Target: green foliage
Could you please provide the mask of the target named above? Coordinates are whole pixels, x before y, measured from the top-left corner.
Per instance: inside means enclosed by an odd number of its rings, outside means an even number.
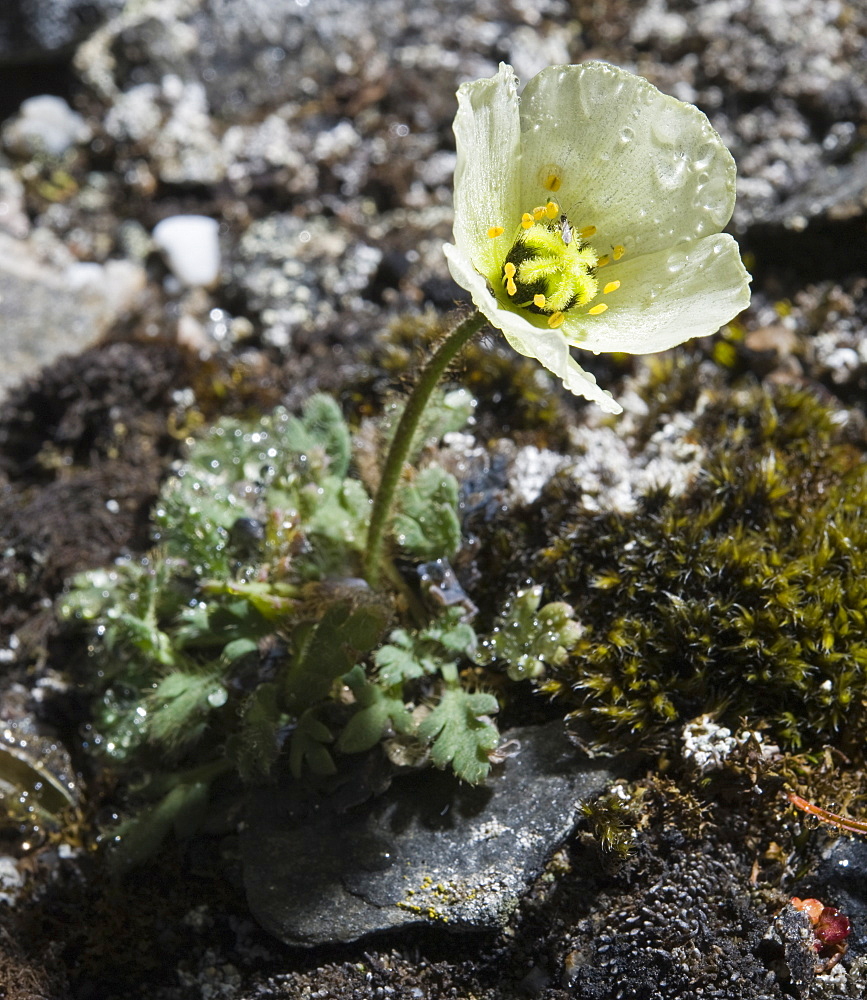
[[[191,836],[206,819],[212,784],[226,769],[224,761],[216,761],[203,766],[163,776],[151,781],[144,791],[147,801],[135,814],[112,829],[112,867],[119,872],[123,872],[148,860],[158,849],[168,834],[174,831],[179,838]]]
[[[338,741],[338,749],[346,753],[362,752],[373,747],[389,729],[405,735],[411,734],[414,729],[413,719],[404,702],[402,680],[385,688],[368,681],[362,668],[358,665],[344,677],[354,696],[358,707],[345,727]]]
[[[458,505],[458,484],[454,477],[437,466],[429,466],[420,472],[408,483],[404,484],[397,497],[397,513],[394,518],[394,532],[399,544],[406,554],[420,561],[424,561],[441,557],[452,558],[460,547],[461,535],[457,509]]]
[[[154,855],[169,833],[174,830],[179,836],[188,835],[195,831],[204,815],[208,804],[210,782],[206,780],[189,783],[179,783],[158,802],[141,808],[134,817],[121,823],[113,832],[117,850],[113,858],[114,867],[120,871],[138,866]]]
[[[505,607],[483,648],[485,662],[504,663],[509,677],[513,680],[536,679],[544,674],[546,665],[562,665],[583,631],[580,625],[571,619],[572,607],[564,602],[550,602],[540,609],[542,586],[532,586],[520,591]]]
[[[439,768],[451,765],[457,775],[473,784],[484,779],[490,768],[489,754],[496,748],[500,738],[497,729],[486,716],[499,710],[495,696],[485,693],[471,693],[460,686],[456,668],[450,664],[442,669],[443,683],[442,692],[435,707],[419,726],[419,736],[432,744],[431,759]]]
[[[239,569],[260,562],[294,560],[293,575],[315,579],[323,563],[344,573],[363,544],[368,501],[359,483],[347,479],[351,437],[335,401],[319,394],[310,399],[299,418],[279,408],[253,425],[235,420],[222,420],[197,444],[176,476],[168,481],[154,510],[155,538],[162,543],[169,558],[184,561],[196,578],[223,581],[237,577]]]
[[[475,410],[476,402],[472,395],[464,389],[456,389],[448,392],[438,388],[433,393],[421,417],[407,460],[415,465],[426,445],[438,442],[447,434],[461,429],[465,426]],[[389,443],[403,410],[403,404],[394,405],[389,415],[389,421],[384,440]]]
[[[93,730],[91,746],[113,763],[149,780],[135,793],[143,808],[116,832],[123,845],[122,864],[135,864],[151,853],[171,830],[192,829],[208,805],[212,781],[264,781],[287,769],[294,775],[328,776],[339,768],[341,755],[366,751],[395,734],[420,757],[473,783],[485,779],[499,736],[491,719],[498,707],[494,695],[465,689],[462,677],[474,676],[480,643],[463,606],[449,607],[423,625],[391,621],[401,603],[357,580],[371,502],[361,483],[350,475],[351,438],[334,400],[317,395],[297,418],[280,409],[253,424],[226,419],[207,432],[165,485],[154,508],[155,546],[142,560],[121,560],[113,568],[81,574],[69,585],[60,612],[91,629]],[[437,465],[428,465],[401,485],[393,531],[406,557],[440,562],[460,548],[457,481]],[[490,640],[500,666],[521,671],[507,659],[510,651],[555,662],[570,626],[565,605],[528,606],[520,598],[508,618],[513,646]],[[439,396],[416,445],[419,452],[435,433],[461,426],[473,407],[467,393]]]
[[[302,706],[313,704],[327,697],[334,683],[351,670],[360,657],[371,649],[380,637],[385,625],[385,612],[376,604],[362,605],[352,610],[343,601],[328,607],[319,621],[300,623],[293,631],[292,637],[295,648],[284,675],[283,698],[290,711]]]
[[[156,689],[146,699],[147,710],[145,730],[149,739],[170,749],[176,749],[197,741],[201,736],[206,724],[206,718],[212,709],[221,707],[229,697],[226,689],[221,685],[218,671],[187,671],[176,669],[166,675],[157,685]]]
[[[476,651],[477,641],[476,633],[470,625],[462,620],[463,608],[455,607],[446,610],[442,617],[424,628],[410,631],[402,628],[392,631],[389,644],[382,646],[374,655],[374,661],[379,670],[377,680],[387,688],[439,672],[446,663],[450,663],[461,657],[473,658]]]
[[[391,633],[390,642],[378,648],[373,658],[378,670],[373,684],[356,671],[345,677],[360,707],[350,720],[338,744],[340,748],[349,751],[367,749],[389,730],[415,737],[424,744],[430,745],[430,758],[437,767],[451,766],[458,777],[473,783],[483,780],[491,766],[488,755],[497,745],[499,738],[495,725],[478,717],[496,713],[499,705],[493,695],[468,692],[462,688],[459,679],[459,664],[475,656],[479,642],[474,629],[461,619],[462,608],[447,608],[440,618],[427,627],[411,630],[400,628]],[[408,682],[427,682],[421,689],[435,702],[432,710],[417,726],[404,701],[402,693]]]
[[[246,781],[256,781],[269,776],[279,754],[280,747],[278,734],[283,716],[281,711],[277,688],[274,683],[262,683],[249,695],[242,708],[238,732],[231,737],[228,751],[242,779]]]
[[[306,765],[315,776],[326,776],[336,773],[336,766],[326,744],[333,742],[333,735],[326,725],[318,719],[315,710],[309,709],[299,717],[290,742],[289,763],[292,774],[298,779]]]
[[[621,784],[617,784],[605,793],[581,805],[581,811],[602,851],[624,858],[628,856],[634,844],[641,818],[643,790],[637,789],[629,790]]]
[[[537,557],[554,590],[571,600],[586,628],[567,663],[557,668],[545,688],[570,700],[577,713],[636,733],[711,711],[768,725],[775,737],[792,747],[829,739],[846,750],[861,753],[867,728],[867,475],[862,453],[847,441],[844,416],[806,392],[786,385],[722,392],[703,409],[693,435],[708,453],[701,474],[684,494],[672,497],[666,490],[649,490],[636,514],[591,513],[576,505],[566,489],[546,508],[553,517],[546,527],[556,538]]]

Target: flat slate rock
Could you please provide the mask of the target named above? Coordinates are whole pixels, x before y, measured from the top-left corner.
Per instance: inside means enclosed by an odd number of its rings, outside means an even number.
[[[471,787],[456,780],[453,775],[430,769],[395,779],[385,793],[342,811],[333,797],[314,800],[300,793],[294,781],[263,788],[253,794],[242,838],[244,880],[251,912],[272,935],[294,946],[352,941],[371,933],[423,923],[439,923],[453,930],[494,930],[504,925],[551,855],[573,829],[579,804],[634,768],[634,755],[592,760],[569,744],[560,721],[543,726],[510,731],[504,738],[520,741],[520,752],[496,767],[483,786]]]

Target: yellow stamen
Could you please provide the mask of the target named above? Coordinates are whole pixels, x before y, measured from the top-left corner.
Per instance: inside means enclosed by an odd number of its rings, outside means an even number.
[[[550,315],[547,321],[549,328],[555,329],[562,325],[565,319],[565,314],[561,310]]]
[[[504,227],[499,226],[495,226],[488,229],[487,234],[489,238],[494,239],[498,237],[504,233]]]
[[[535,221],[533,215],[529,213],[524,213],[522,217],[521,224],[524,229],[528,229],[532,227]]]
[[[553,220],[559,215],[559,204],[549,200],[545,208],[548,219]]]
[[[532,213],[535,220],[539,221],[547,215],[547,206],[538,206],[534,208]]]
[[[540,293],[533,296],[533,301],[534,305],[538,308],[543,309],[546,304],[546,299],[545,295]]]
[[[547,175],[543,183],[545,189],[556,193],[560,188],[562,183],[561,177],[557,174],[552,172]]]
[[[621,245],[613,246],[612,252],[612,256],[615,261],[620,260],[626,251],[625,247]]]
[[[607,304],[601,303],[593,307],[588,310],[588,315],[598,315],[605,312],[608,308]]]
[[[598,268],[603,267],[610,263],[610,255],[602,255],[597,261],[596,267]]]
[[[583,240],[588,239],[597,233],[597,227],[591,225],[584,228],[579,231],[579,237]]]
[[[603,294],[608,294],[619,289],[621,283],[618,279],[613,281],[609,282],[603,287]]]
[[[514,278],[516,272],[516,268],[515,264],[511,262],[507,262],[504,266],[504,275],[507,293],[511,296],[515,295],[517,291],[517,287]]]

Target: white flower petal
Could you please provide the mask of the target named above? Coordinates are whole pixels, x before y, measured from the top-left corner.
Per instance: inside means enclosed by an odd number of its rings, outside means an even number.
[[[681,343],[690,338],[712,334],[746,308],[750,301],[749,276],[742,264],[737,243],[730,235],[718,234],[694,243],[636,258],[627,258],[600,271],[600,283],[619,279],[621,287],[609,295],[597,297],[594,302],[605,301],[609,310],[598,317],[569,312],[562,330],[574,345],[597,352],[655,353]]]
[[[514,227],[520,217],[520,127],[516,79],[512,68],[502,63],[495,77],[464,84],[458,89],[458,110],[454,125],[457,148],[457,161],[455,173],[455,214],[454,235],[457,246],[472,259],[478,269],[489,274],[497,270],[511,243]],[[488,228],[502,225],[506,231],[499,239],[488,238]]]
[[[533,326],[519,314],[501,307],[488,288],[485,278],[476,271],[471,261],[456,247],[446,243],[444,248],[450,271],[455,281],[470,292],[473,302],[493,326],[501,330],[510,344],[518,353],[537,360],[554,375],[561,379],[565,387],[573,393],[595,402],[608,413],[621,413],[622,408],[607,391],[600,388],[593,375],[584,371],[571,356],[568,344],[561,330],[540,329]]]
[[[562,380],[564,387],[574,394],[595,402],[607,413],[617,414],[623,411],[621,405],[614,400],[610,392],[599,387],[594,376],[581,368],[571,355],[568,344],[559,330],[541,330],[519,323],[507,321],[502,324],[501,329],[511,346],[519,353],[537,360],[554,375]],[[512,320],[521,320],[515,314],[505,313]],[[532,335],[527,336],[527,329]]]
[[[553,164],[562,167],[562,186],[555,196],[575,227],[597,226],[593,242],[600,254],[621,243],[630,256],[652,252],[719,232],[731,217],[735,198],[735,164],[727,149],[701,110],[663,94],[642,78],[605,63],[591,62],[579,65],[550,67],[529,81],[521,99],[523,204],[528,205],[542,197],[541,179]]]

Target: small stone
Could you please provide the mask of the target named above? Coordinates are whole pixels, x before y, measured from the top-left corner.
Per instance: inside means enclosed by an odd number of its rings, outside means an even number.
[[[363,935],[409,925],[436,924],[451,930],[495,930],[503,927],[548,860],[574,828],[577,803],[594,795],[634,767],[635,758],[624,755],[609,759],[604,767],[578,753],[568,740],[561,722],[526,728],[504,733],[504,739],[518,739],[520,752],[495,768],[484,785],[469,788],[450,774],[432,769],[395,779],[388,791],[361,803],[305,796],[294,782],[253,793],[242,836],[244,879],[251,912],[268,931],[287,943],[310,945],[355,940]]]
[[[60,156],[73,146],[88,142],[92,136],[92,131],[83,117],[71,109],[63,98],[51,95],[40,95],[26,99],[21,105],[19,115],[6,125],[3,131],[3,143],[9,151],[25,157],[41,154]]]
[[[216,220],[205,216],[191,215],[179,215],[165,218],[152,230],[154,242],[164,254],[169,268],[181,284],[187,287],[208,287],[214,284],[219,276],[220,266],[219,225]]]
[[[24,884],[24,879],[19,869],[15,857],[3,854],[0,858],[0,901],[12,905]]]
[[[24,186],[16,175],[11,169],[0,167],[0,231],[16,238],[22,239],[26,237],[30,230],[30,223],[26,211]]]

